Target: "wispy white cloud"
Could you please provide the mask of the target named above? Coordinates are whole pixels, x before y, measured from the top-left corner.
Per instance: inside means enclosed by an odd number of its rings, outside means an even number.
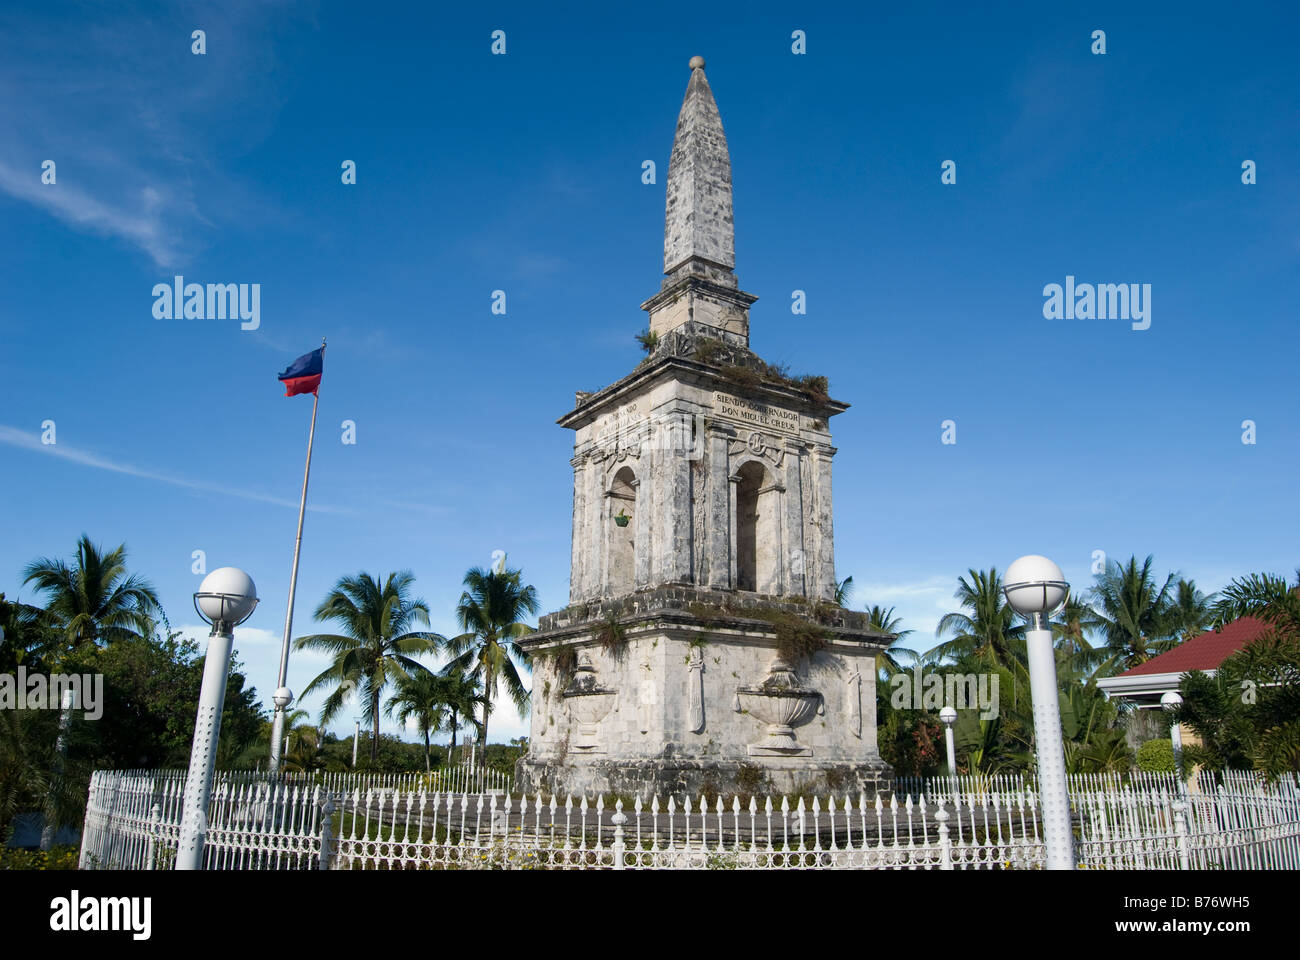
[[[953,596],[955,581],[951,576],[937,575],[928,578],[894,583],[878,582],[854,584],[855,606],[862,607],[865,603],[894,608],[894,615],[902,619],[902,628],[914,631],[899,642],[900,647],[922,652],[934,645],[934,637],[940,618],[955,606]]]
[[[41,184],[39,168],[21,171],[0,160],[0,190],[16,198],[43,209],[69,224],[127,240],[147,252],[160,267],[175,264],[178,254],[175,232],[163,222],[162,212],[165,205],[163,195],[153,187],[142,188],[134,208],[116,206],[96,199],[80,188],[61,182]]]
[[[272,668],[277,667],[283,636],[278,630],[242,625],[234,629],[234,649],[245,660],[252,673],[258,665],[270,664]],[[333,655],[323,651],[293,649],[291,653],[291,664],[312,663],[318,668],[326,665],[333,660]],[[203,650],[212,628],[205,624],[185,624],[174,628],[186,638],[195,642]],[[299,636],[299,632],[295,630],[294,635]]]
[[[278,649],[283,637],[270,629],[240,625],[235,628],[234,635],[236,648],[255,647],[268,647],[273,645]],[[187,638],[201,644],[205,643],[211,629],[207,624],[184,624],[173,628]]]
[[[244,645],[256,645],[260,646],[271,645],[278,647],[282,640],[282,634],[267,628],[240,626],[235,629],[235,637],[238,642]]]
[[[0,425],[0,443],[57,458],[81,465],[188,489],[297,509],[299,502],[255,492],[192,480],[139,467],[128,463],[116,461],[61,443],[43,444],[37,436],[6,425]],[[332,514],[347,514],[355,511],[342,508],[309,504],[308,510]]]
[[[33,206],[77,230],[113,237],[138,247],[160,267],[179,267],[203,250],[206,233],[222,222],[246,225],[282,213],[254,187],[225,172],[228,153],[250,148],[268,134],[292,83],[293,72],[281,70],[275,28],[308,14],[289,5],[198,4],[194,9],[172,9],[124,0],[120,3],[87,7],[75,16],[42,7],[0,9],[0,108],[0,193]],[[189,35],[197,21],[206,29],[210,51],[202,56],[191,55]],[[232,115],[241,117],[238,146],[216,134]],[[58,178],[54,184],[41,183],[41,162],[55,160]]]
[[[901,583],[874,583],[854,584],[856,595],[866,598],[868,602],[880,605],[887,605],[892,601],[896,602],[904,598],[921,598],[925,597],[944,598],[950,597],[954,589],[952,578],[936,576],[925,580]]]

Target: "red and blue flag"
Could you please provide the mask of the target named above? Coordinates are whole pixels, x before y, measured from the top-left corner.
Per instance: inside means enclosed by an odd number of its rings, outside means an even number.
[[[317,394],[323,372],[323,346],[296,359],[286,370],[279,374],[278,378],[286,387],[286,396],[309,393]]]

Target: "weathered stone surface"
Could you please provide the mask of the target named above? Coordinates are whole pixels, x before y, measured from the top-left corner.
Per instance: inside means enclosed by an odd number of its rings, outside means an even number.
[[[667,179],[664,249],[664,273],[669,274],[682,267],[703,272],[705,265],[690,263],[701,260],[729,270],[735,266],[731,170],[729,152],[718,110],[702,64],[693,68],[678,119]]]
[[[679,117],[670,160],[666,191],[664,255],[664,278],[660,292],[641,305],[649,314],[649,330],[662,337],[686,325],[709,331],[708,335],[747,345],[749,337],[749,308],[757,298],[739,289],[735,268],[732,188],[730,158],[720,116],[705,74],[702,58],[693,58],[691,75]]]
[[[695,804],[701,796],[775,796],[815,793],[820,795],[886,797],[893,791],[894,779],[892,768],[878,758],[865,763],[796,763],[768,760],[761,763],[742,760],[681,760],[676,758],[613,761],[606,758],[565,766],[537,762],[525,757],[516,768],[516,788],[530,795],[539,794],[590,796],[616,794],[643,798],[690,797]]]
[[[726,792],[875,791],[889,788],[892,774],[877,752],[875,722],[875,654],[885,646],[880,634],[831,627],[825,647],[797,666],[789,687],[808,702],[801,718],[789,731],[790,750],[770,751],[774,725],[753,704],[755,690],[783,691],[771,683],[777,636],[773,624],[752,617],[754,608],[700,615],[679,607],[708,592],[664,587],[641,596],[552,615],[543,626],[552,627],[523,641],[534,657],[533,723],[528,755],[516,767],[517,786],[528,792],[651,794],[666,791],[714,789]],[[598,725],[588,723],[590,697],[574,695],[574,673],[588,676],[586,683],[610,697]],[[609,614],[622,624],[622,641],[609,642]],[[841,610],[830,614],[831,621],[855,621],[863,615]],[[764,608],[796,611],[802,605],[770,600]],[[619,607],[644,610],[618,619]]]
[[[575,393],[575,408],[558,422],[575,431],[570,606],[541,618],[539,631],[520,643],[534,658],[530,751],[517,767],[518,786],[530,791],[589,793],[827,791],[873,794],[890,789],[892,773],[876,751],[875,658],[890,639],[867,626],[866,615],[833,606],[835,581],[829,420],[848,406],[829,397],[824,379],[792,380],[750,350],[748,310],[756,298],[739,290],[735,276],[730,164],[720,119],[700,62],[694,61],[670,162],[665,223],[665,277],[660,292],[642,305],[659,340],[647,358],[627,376],[599,391]],[[824,646],[801,659],[795,645]]]
[[[834,449],[828,442],[827,418],[846,408],[777,384],[739,381],[720,368],[681,357],[665,356],[611,388],[595,393],[560,423],[575,430],[573,539],[570,601],[591,600],[670,583],[829,599],[835,591],[830,472]]]

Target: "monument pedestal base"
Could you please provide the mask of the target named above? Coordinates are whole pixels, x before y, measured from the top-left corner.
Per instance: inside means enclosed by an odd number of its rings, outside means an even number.
[[[614,600],[579,605],[541,618],[541,628],[518,642],[532,659],[533,685],[530,751],[516,766],[516,790],[531,795],[636,795],[643,798],[711,794],[754,796],[808,794],[875,798],[892,792],[893,772],[877,750],[875,723],[876,656],[889,640],[869,624],[865,613],[803,602],[677,586],[644,591]]]
[[[893,789],[893,771],[882,759],[848,762],[795,758],[764,757],[761,765],[741,760],[688,760],[673,758],[631,761],[594,759],[590,762],[555,764],[531,760],[526,756],[516,764],[514,791],[525,795],[588,796],[606,795],[639,796],[645,802],[657,795],[663,803],[668,797],[698,799],[701,795],[746,796],[764,797],[800,794],[847,796],[856,804],[859,795],[865,795],[869,803],[879,796],[888,801]]]

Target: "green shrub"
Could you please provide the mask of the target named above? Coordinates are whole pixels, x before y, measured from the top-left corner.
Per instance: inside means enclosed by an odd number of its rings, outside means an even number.
[[[78,870],[79,848],[75,846],[55,846],[49,851],[4,848],[0,846],[0,870]]]
[[[1142,744],[1137,753],[1137,766],[1141,771],[1162,773],[1175,771],[1173,747],[1171,739],[1153,739]]]

